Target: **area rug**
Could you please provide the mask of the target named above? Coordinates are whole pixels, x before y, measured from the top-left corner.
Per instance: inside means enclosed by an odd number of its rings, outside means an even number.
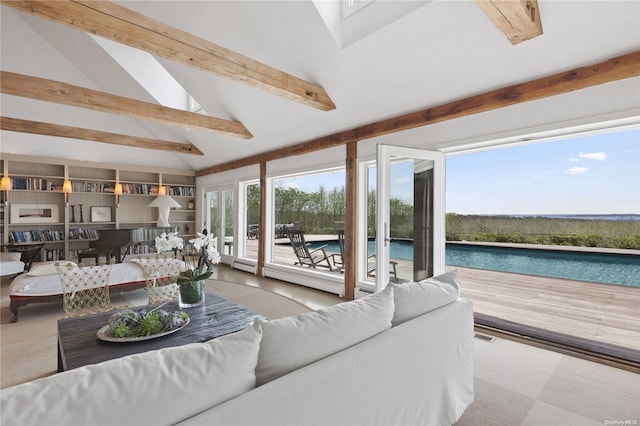
[[[32,304],[20,309],[19,321],[15,323],[8,323],[12,315],[9,309],[8,301],[3,301],[0,314],[0,389],[50,375],[57,371],[57,320],[64,316],[61,304]],[[215,294],[271,319],[312,311],[298,302],[283,296],[258,288],[246,285],[216,280],[207,280],[206,291]],[[147,303],[147,296],[145,290],[137,290],[112,296],[112,303],[118,306],[140,306]]]

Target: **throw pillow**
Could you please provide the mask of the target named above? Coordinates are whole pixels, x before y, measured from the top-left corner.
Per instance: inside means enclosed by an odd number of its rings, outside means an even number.
[[[250,327],[242,331],[203,343],[197,343],[146,352],[79,368],[2,390],[0,423],[25,426],[49,423],[72,425],[143,425],[175,424],[234,397],[247,392],[255,387],[255,369],[260,341],[260,330]]]
[[[457,271],[454,270],[419,282],[410,282],[399,284],[390,284],[394,288],[395,310],[392,322],[393,326],[397,325],[408,320],[455,301],[460,296],[460,288],[457,276]]]
[[[394,310],[393,297],[393,289],[388,286],[385,290],[356,300],[343,303],[313,312],[296,315],[274,320],[256,320],[253,327],[262,329],[262,338],[256,371],[256,377],[258,386],[369,338],[385,330],[390,328]]]
[[[49,261],[47,262],[41,262],[33,263],[29,271],[26,275],[33,276],[57,275],[56,265],[69,265],[73,267],[73,268],[78,267],[76,263],[69,261]]]

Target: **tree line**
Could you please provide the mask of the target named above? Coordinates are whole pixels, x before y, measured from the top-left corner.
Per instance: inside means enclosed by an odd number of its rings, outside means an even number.
[[[519,243],[611,248],[640,250],[640,222],[631,220],[601,220],[537,217],[514,217],[471,215],[464,215],[453,213],[446,213],[446,239],[450,241],[465,241]]]
[[[640,223],[636,221],[598,220],[537,217],[524,217],[465,215],[454,213],[447,213],[445,226],[446,240],[453,241],[496,242],[615,248],[640,250]],[[320,187],[318,191],[308,192],[295,188],[275,188],[275,224],[299,223],[304,232],[311,234],[335,234],[335,223],[344,221],[346,200],[344,187],[337,187],[330,190]],[[413,239],[413,206],[399,199],[390,199],[390,233],[392,238]],[[259,223],[259,184],[247,187],[247,218],[249,224]],[[375,237],[375,217],[376,193],[372,189],[367,195],[368,236]]]

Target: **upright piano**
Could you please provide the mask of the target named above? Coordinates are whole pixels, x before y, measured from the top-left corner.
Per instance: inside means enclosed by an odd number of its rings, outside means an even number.
[[[91,243],[89,250],[78,252],[78,261],[81,262],[85,258],[94,258],[97,264],[99,256],[104,254],[107,259],[115,258],[116,263],[121,263],[124,258],[129,252],[131,247],[136,245],[145,244],[153,245],[156,237],[164,233],[177,232],[177,227],[155,227],[153,228],[110,229],[99,231],[99,238]]]

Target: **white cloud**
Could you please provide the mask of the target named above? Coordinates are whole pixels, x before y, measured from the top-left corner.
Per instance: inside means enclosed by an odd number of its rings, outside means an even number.
[[[571,162],[578,162],[581,160],[578,158],[572,157],[568,160]]]
[[[607,154],[603,152],[585,153],[581,152],[579,155],[580,158],[582,158],[601,161],[605,161],[608,156]]]
[[[590,169],[583,167],[571,167],[565,172],[568,174],[580,174],[585,173]]]

